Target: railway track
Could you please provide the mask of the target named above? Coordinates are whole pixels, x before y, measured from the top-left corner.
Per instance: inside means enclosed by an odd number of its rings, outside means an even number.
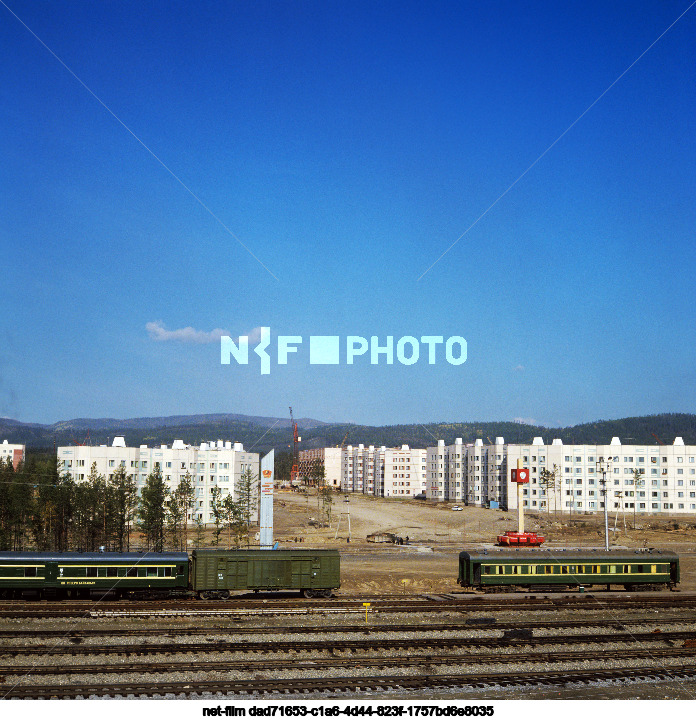
[[[419,655],[379,657],[317,658],[297,660],[279,659],[253,659],[241,661],[212,661],[149,663],[137,662],[59,666],[54,665],[36,666],[0,666],[0,676],[30,676],[99,674],[110,675],[133,673],[163,674],[168,673],[200,673],[246,671],[251,672],[283,670],[288,672],[311,669],[354,668],[357,662],[361,667],[384,668],[400,668],[465,664],[473,665],[496,664],[559,664],[577,661],[585,662],[589,660],[587,651],[554,652],[542,652],[506,654],[483,654]],[[646,649],[627,649],[604,652],[601,660],[695,658],[696,648]]]
[[[255,600],[210,602],[165,600],[145,603],[129,602],[58,603],[54,602],[0,602],[0,618],[92,618],[156,616],[165,617],[214,615],[219,616],[240,616],[327,613],[365,613],[363,603],[369,602],[373,613],[426,613],[520,610],[567,610],[600,609],[610,605],[612,609],[633,609],[696,608],[696,595],[644,595],[633,593],[597,595],[592,594],[529,596],[498,598],[487,598],[471,594],[455,597],[447,595],[424,597],[403,597],[361,596],[357,598],[320,601],[278,600]]]
[[[0,630],[0,638],[64,638],[69,640],[95,638],[157,636],[161,637],[192,636],[224,634],[237,636],[250,635],[276,635],[299,634],[308,635],[321,633],[343,634],[387,631],[392,632],[417,632],[421,633],[463,631],[494,629],[504,630],[513,629],[549,629],[594,627],[627,630],[632,626],[648,625],[656,623],[658,619],[600,619],[545,621],[525,621],[508,622],[487,618],[473,618],[460,622],[437,624],[428,623],[414,624],[389,624],[384,626],[373,623],[368,625],[294,626],[215,626],[174,628],[170,626],[141,629],[71,629],[61,630],[36,628],[31,630]],[[696,624],[696,615],[686,616],[659,616],[660,627],[672,624]]]
[[[502,648],[516,646],[537,646],[550,645],[666,642],[688,641],[696,639],[696,630],[654,633],[641,633],[619,632],[607,634],[579,634],[535,637],[528,635],[507,637],[503,636],[396,639],[391,638],[345,639],[313,641],[278,641],[268,642],[213,641],[205,643],[152,643],[101,645],[76,645],[30,646],[26,645],[6,646],[0,650],[0,656],[79,656],[102,655],[124,656],[165,655],[195,653],[290,653],[327,651],[333,653],[340,653],[381,649],[429,649],[438,650],[456,648]],[[374,630],[367,633],[378,633]]]
[[[696,678],[696,663],[670,669],[657,663],[646,667],[636,668],[632,667],[582,671],[553,671],[514,673],[430,674],[426,676],[381,675],[364,677],[319,678],[286,680],[249,679],[241,681],[212,681],[104,684],[93,682],[66,685],[52,684],[42,686],[0,685],[0,697],[7,699],[102,698],[147,697],[173,695],[191,698],[212,694],[241,697],[268,694],[305,694],[313,692],[328,692],[363,693],[367,691],[456,689],[482,689],[492,686],[564,686],[571,683],[590,683],[609,680],[691,680]]]

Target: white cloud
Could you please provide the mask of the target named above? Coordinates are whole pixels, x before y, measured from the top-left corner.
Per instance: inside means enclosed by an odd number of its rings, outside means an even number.
[[[209,332],[197,330],[190,326],[174,330],[167,330],[161,321],[155,321],[146,323],[146,329],[151,339],[159,342],[170,341],[176,341],[184,343],[191,343],[204,344],[218,342],[222,336],[230,336],[229,331],[223,329],[217,328]],[[251,330],[247,335],[250,343],[260,340],[261,327],[258,327]],[[237,337],[234,342],[239,342]]]
[[[192,327],[187,327],[174,330],[166,330],[161,321],[146,323],[146,329],[151,339],[158,341],[177,341],[185,343],[193,343],[204,344],[218,341],[222,335],[229,335],[228,331],[217,328],[209,332],[199,331]]]
[[[520,372],[524,370],[524,366],[522,365],[518,365],[513,368],[514,373],[515,372]]]

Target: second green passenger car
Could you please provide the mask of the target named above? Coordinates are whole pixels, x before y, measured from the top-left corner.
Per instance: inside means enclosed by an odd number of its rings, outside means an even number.
[[[647,590],[676,587],[680,580],[679,559],[675,552],[654,550],[631,550],[555,549],[548,548],[531,550],[523,549],[506,550],[498,549],[482,552],[461,552],[459,558],[459,585],[486,590],[536,589],[552,587],[561,588],[571,588],[618,584],[622,585],[628,590]]]
[[[194,592],[201,598],[228,598],[231,591],[264,591],[297,590],[307,597],[330,597],[333,590],[340,587],[340,556],[337,550],[292,549],[288,550],[209,550],[192,551],[191,585]]]

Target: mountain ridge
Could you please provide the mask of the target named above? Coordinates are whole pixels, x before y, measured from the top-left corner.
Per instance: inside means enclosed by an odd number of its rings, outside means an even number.
[[[322,447],[340,447],[342,443],[393,447],[408,444],[411,448],[434,446],[440,438],[450,445],[459,436],[465,444],[481,438],[484,442],[502,436],[506,443],[530,443],[534,437],[541,436],[547,444],[558,437],[566,444],[607,444],[617,435],[624,444],[671,445],[677,436],[681,436],[687,445],[696,445],[696,414],[664,413],[610,420],[600,420],[568,427],[554,428],[513,421],[491,421],[420,423],[371,426],[352,423],[330,423],[309,418],[297,418],[302,449]],[[287,452],[292,446],[291,419],[284,418],[235,414],[198,414],[194,415],[159,416],[124,419],[100,419],[75,419],[49,424],[26,423],[9,419],[0,419],[0,439],[7,439],[13,443],[23,443],[32,450],[48,450],[55,446],[109,444],[115,436],[124,436],[128,446],[171,444],[177,437],[194,446],[203,441],[222,439],[242,442],[246,449],[264,453],[273,448],[280,452]]]

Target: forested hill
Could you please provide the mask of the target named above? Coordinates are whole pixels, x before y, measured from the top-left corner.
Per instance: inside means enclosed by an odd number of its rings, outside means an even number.
[[[687,445],[696,445],[696,414],[669,413],[612,420],[604,420],[563,428],[550,428],[508,421],[410,424],[387,426],[369,426],[341,423],[329,424],[312,419],[298,419],[299,434],[303,438],[299,448],[340,446],[345,437],[345,443],[393,447],[405,444],[422,448],[435,445],[440,438],[448,445],[460,436],[466,444],[480,437],[484,443],[503,437],[506,443],[530,443],[534,437],[541,436],[546,444],[559,437],[565,444],[606,444],[616,435],[626,444],[672,445],[676,436],[681,436]],[[279,452],[288,450],[293,442],[289,419],[218,414],[209,415],[130,419],[80,419],[48,425],[22,423],[0,418],[0,440],[6,439],[11,443],[25,443],[30,450],[49,450],[56,446],[82,444],[95,445],[110,444],[115,435],[124,435],[128,446],[171,444],[175,438],[191,444],[220,439],[243,442],[245,449],[264,453],[274,448]]]

